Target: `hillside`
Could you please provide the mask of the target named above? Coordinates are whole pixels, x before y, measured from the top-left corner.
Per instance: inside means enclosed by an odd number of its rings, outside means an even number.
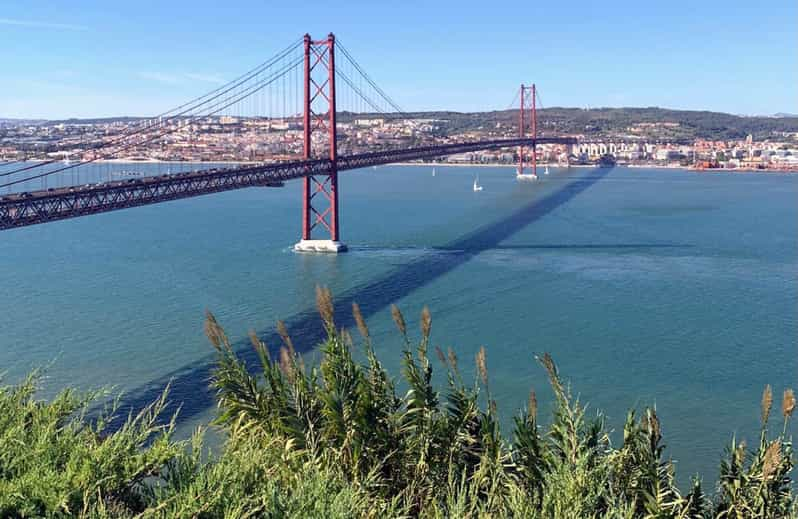
[[[785,132],[798,133],[798,116],[787,114],[776,116],[742,116],[718,112],[679,110],[655,107],[592,108],[588,109],[559,107],[538,109],[538,123],[540,132],[556,134],[579,134],[589,138],[640,138],[657,141],[690,142],[697,138],[713,140],[741,140],[750,134],[757,140],[779,137]],[[401,115],[410,118],[444,120],[442,134],[473,130],[505,129],[517,126],[518,110],[484,112],[463,112],[443,111],[409,112]],[[133,123],[142,118],[127,116],[118,117],[56,120],[51,121],[0,119],[7,126],[26,124],[106,124],[116,122]],[[383,117],[380,113],[358,114],[342,111],[339,115],[339,122],[348,122],[355,118]]]
[[[719,140],[742,139],[751,133],[757,141],[785,132],[798,132],[798,117],[741,116],[717,112],[676,110],[655,107],[639,108],[630,107],[616,108],[593,108],[589,109],[555,107],[538,110],[539,131],[553,133],[582,134],[588,137],[639,137],[658,140],[691,141],[696,138]],[[438,118],[447,120],[452,129],[468,130],[488,127],[497,125],[517,125],[518,110],[501,111],[474,113],[444,112],[424,112],[411,114],[417,117]]]

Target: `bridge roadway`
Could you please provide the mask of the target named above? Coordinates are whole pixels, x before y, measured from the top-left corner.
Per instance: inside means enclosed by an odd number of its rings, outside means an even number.
[[[0,230],[9,229],[121,209],[249,187],[282,187],[285,181],[309,176],[331,174],[334,166],[330,159],[312,160],[237,167],[171,174],[76,186],[10,194],[0,197]],[[411,160],[437,157],[480,150],[540,144],[575,144],[575,138],[539,137],[467,142],[339,156],[337,160],[337,170],[342,171]]]

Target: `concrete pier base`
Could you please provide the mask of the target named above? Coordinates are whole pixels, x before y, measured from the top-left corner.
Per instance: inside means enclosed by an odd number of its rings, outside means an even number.
[[[339,241],[325,240],[302,240],[294,246],[294,252],[323,253],[333,253],[335,254],[347,251],[347,246]]]

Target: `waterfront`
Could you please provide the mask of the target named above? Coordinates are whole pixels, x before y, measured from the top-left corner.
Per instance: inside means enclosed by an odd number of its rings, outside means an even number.
[[[341,175],[343,238],[352,251],[342,256],[306,256],[289,252],[299,233],[299,183],[277,190],[245,190],[6,232],[0,245],[4,299],[0,327],[4,332],[0,360],[9,380],[50,361],[46,390],[73,383],[85,388],[115,383],[135,400],[151,384],[179,374],[184,397],[204,385],[199,367],[212,351],[202,335],[203,310],[211,309],[235,339],[243,341],[250,327],[268,334],[277,318],[304,324],[316,283],[329,285],[335,294],[360,300],[375,336],[378,353],[392,371],[398,369],[401,342],[394,332],[387,305],[396,301],[414,321],[424,303],[433,311],[433,343],[454,346],[468,372],[480,344],[487,347],[492,390],[505,417],[525,402],[530,385],[537,389],[544,407],[549,398],[543,370],[532,361],[532,354],[550,350],[575,390],[609,415],[610,425],[619,430],[629,406],[655,403],[682,479],[698,470],[713,478],[722,448],[735,430],[752,440],[762,386],[771,382],[777,393],[796,380],[797,215],[798,176],[771,174],[698,174],[680,170],[612,169],[556,169],[539,183],[517,183],[508,168],[479,168],[483,193],[472,193],[473,169],[438,166],[435,178],[426,165],[354,171]],[[183,430],[212,416],[212,409],[185,407]]]

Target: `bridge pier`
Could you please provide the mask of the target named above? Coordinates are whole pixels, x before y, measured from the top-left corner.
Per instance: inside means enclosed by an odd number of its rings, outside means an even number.
[[[315,253],[338,253],[345,252],[349,249],[347,246],[339,241],[316,239],[304,240],[304,239],[294,245],[294,252]]]
[[[304,89],[303,116],[304,160],[313,160],[312,139],[314,130],[320,130],[326,137],[329,155],[332,167],[329,173],[320,175],[307,175],[303,180],[303,198],[302,239],[293,247],[296,252],[310,252],[339,253],[347,250],[347,246],[340,242],[339,231],[338,173],[337,166],[337,142],[334,53],[335,37],[331,32],[325,40],[313,41],[308,33],[304,37]],[[327,230],[329,239],[314,239],[312,233],[317,226]],[[324,139],[320,139],[322,146]]]

